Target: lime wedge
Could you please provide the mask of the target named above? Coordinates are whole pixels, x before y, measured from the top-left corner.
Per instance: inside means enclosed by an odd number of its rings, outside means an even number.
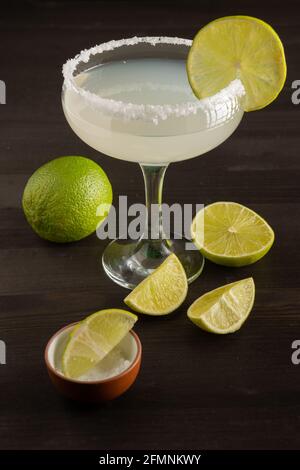
[[[252,309],[255,296],[255,286],[252,278],[247,278],[218,288],[203,295],[196,300],[189,308],[187,314],[190,320],[200,328],[209,332],[219,334],[225,334],[234,332],[238,330],[246,320]]]
[[[170,254],[160,266],[137,286],[123,301],[130,307],[137,312],[152,315],[165,315],[170,313],[177,309],[183,302],[187,294],[188,287],[186,274],[184,268],[175,254]]]
[[[211,22],[200,30],[195,37],[187,59],[187,71],[190,84],[197,98],[204,98],[215,94],[228,85],[232,81],[237,78],[241,80],[246,92],[243,103],[245,111],[251,111],[261,109],[276,99],[284,84],[286,77],[286,64],[283,46],[279,37],[270,25],[259,19],[247,16],[228,16]]]
[[[126,335],[130,331],[137,320],[137,316],[124,310],[116,309],[107,309],[95,313],[89,316],[75,327],[71,333],[70,337],[62,357],[62,368],[64,375],[70,378],[76,378],[82,375],[92,368],[108,354]]]
[[[251,264],[262,258],[270,249],[274,241],[274,233],[272,229],[265,220],[249,208],[234,202],[217,202],[207,206],[198,212],[193,221],[191,229],[192,237],[195,244],[206,258],[217,264],[237,267]]]

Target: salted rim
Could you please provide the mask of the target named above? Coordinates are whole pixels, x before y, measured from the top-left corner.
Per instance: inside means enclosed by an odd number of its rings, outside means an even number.
[[[240,79],[233,80],[229,85],[214,95],[194,102],[188,101],[183,103],[158,105],[138,104],[111,99],[102,97],[82,88],[76,84],[74,74],[77,67],[80,62],[87,63],[92,55],[109,51],[125,46],[130,46],[139,44],[144,42],[154,46],[161,43],[166,44],[191,46],[193,40],[175,37],[139,37],[135,36],[130,38],[118,40],[114,40],[94,46],[89,49],[83,50],[73,58],[66,61],[62,68],[62,72],[64,77],[64,86],[74,91],[90,102],[92,106],[99,109],[108,114],[127,120],[142,120],[151,121],[156,124],[161,120],[166,120],[169,116],[182,117],[191,114],[196,114],[198,109],[201,109],[208,112],[214,111],[218,105],[221,105],[230,100],[238,98],[245,94],[245,90]]]

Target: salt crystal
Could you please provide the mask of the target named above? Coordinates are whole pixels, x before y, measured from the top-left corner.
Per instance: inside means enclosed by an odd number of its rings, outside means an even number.
[[[118,347],[116,347],[108,354],[94,367],[76,379],[76,380],[81,381],[98,381],[105,380],[112,377],[116,376],[120,374],[130,367],[133,361],[128,359],[125,354],[125,352]],[[61,366],[57,367],[58,372],[62,373]]]
[[[72,59],[69,59],[63,66],[64,86],[76,92],[89,102],[91,106],[109,115],[125,120],[140,120],[149,121],[157,125],[161,120],[165,120],[172,116],[181,117],[196,113],[200,109],[208,113],[214,113],[217,106],[229,103],[231,107],[246,93],[242,83],[239,79],[235,79],[225,88],[211,97],[206,98],[193,102],[189,102],[171,105],[149,105],[129,103],[101,97],[82,88],[76,84],[74,74],[77,67],[80,62],[87,63],[90,59],[91,55],[113,50],[120,47],[136,45],[142,43],[147,43],[153,46],[160,44],[182,45],[189,47],[192,45],[192,40],[174,37],[135,37],[126,39],[115,40],[95,46],[87,50],[83,50]]]

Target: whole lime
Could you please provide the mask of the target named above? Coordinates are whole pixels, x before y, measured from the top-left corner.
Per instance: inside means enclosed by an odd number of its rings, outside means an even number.
[[[25,215],[27,220],[35,232],[41,237],[48,240],[61,243],[80,240],[94,232],[99,224],[105,219],[112,201],[112,187],[106,174],[98,164],[87,158],[79,156],[68,156],[55,159],[45,164],[35,171],[28,181],[24,190],[22,202]],[[97,215],[97,210],[101,204],[101,208]],[[106,214],[103,208],[107,207]]]

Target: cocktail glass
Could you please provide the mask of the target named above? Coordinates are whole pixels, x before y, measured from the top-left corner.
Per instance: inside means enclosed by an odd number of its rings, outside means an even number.
[[[186,271],[188,282],[192,282],[202,272],[204,260],[199,250],[191,249],[189,241],[180,234],[165,236],[162,218],[162,191],[164,175],[169,163],[184,160],[206,153],[226,140],[237,127],[243,116],[241,100],[244,90],[239,80],[234,81],[214,96],[200,100],[195,97],[188,82],[185,66],[187,56],[192,40],[168,37],[135,37],[101,44],[83,51],[74,58],[67,61],[63,68],[64,80],[62,99],[65,116],[71,127],[82,140],[95,149],[111,157],[139,163],[144,175],[146,199],[146,211],[145,230],[139,240],[125,239],[113,240],[104,250],[102,262],[105,271],[112,280],[124,287],[133,288],[146,277],[172,252],[178,256]],[[151,208],[154,204],[158,210],[156,220],[151,219]]]

